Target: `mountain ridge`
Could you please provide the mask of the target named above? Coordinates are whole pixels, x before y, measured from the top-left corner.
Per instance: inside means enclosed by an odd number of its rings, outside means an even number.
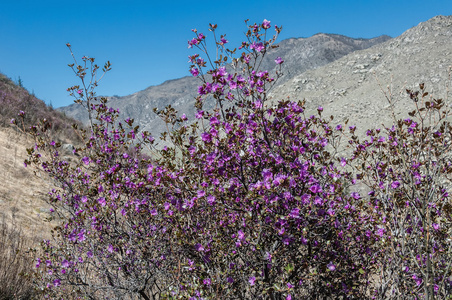
[[[295,76],[300,72],[325,65],[343,56],[360,49],[367,48],[391,38],[387,36],[381,36],[370,39],[355,39],[337,34],[330,34],[320,33],[308,38],[296,38],[286,39],[278,43],[278,48],[268,52],[262,64],[262,68],[274,72],[277,66],[274,62],[275,58],[279,56],[283,57],[285,61],[284,75],[279,79],[278,84],[282,84]],[[187,76],[168,80],[159,85],[151,86],[141,91],[122,97],[109,97],[111,106],[120,110],[122,118],[132,117],[141,128],[149,131],[155,136],[164,131],[166,127],[153,112],[153,108],[163,109],[166,105],[171,104],[176,110],[189,116],[194,115],[194,99],[196,95],[197,87],[200,83],[199,79]],[[79,105],[73,104],[66,107],[59,108],[60,111],[85,123],[88,121],[87,114]]]
[[[449,82],[450,68],[452,64],[452,16],[437,16],[406,31],[399,36],[370,48],[352,53],[322,67],[299,74],[287,82],[275,88],[272,92],[274,101],[288,97],[294,100],[306,98],[308,110],[314,111],[320,105],[324,107],[326,114],[334,114],[340,123],[350,118],[350,123],[362,128],[370,124],[374,125],[389,122],[388,104],[383,92],[389,94],[388,85],[391,90],[391,94],[396,103],[395,109],[398,116],[403,116],[405,108],[410,105],[410,99],[406,95],[405,89],[415,89],[419,83],[425,83],[428,92],[436,97],[448,97],[443,92]]]

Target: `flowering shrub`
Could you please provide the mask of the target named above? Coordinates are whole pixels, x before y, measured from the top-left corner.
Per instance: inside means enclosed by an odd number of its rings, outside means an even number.
[[[451,270],[452,255],[451,250],[452,206],[449,195],[451,183],[452,163],[450,155],[452,128],[448,118],[450,111],[443,100],[427,97],[424,84],[419,84],[420,91],[406,90],[414,103],[415,109],[409,113],[410,118],[395,121],[393,126],[378,130],[369,130],[365,142],[359,142],[356,136],[352,145],[356,146],[353,159],[357,168],[357,177],[369,187],[369,204],[376,213],[377,234],[381,237],[381,245],[386,251],[387,258],[383,260],[380,268],[376,294],[382,299],[408,296],[423,299],[443,299],[452,293]],[[388,96],[388,100],[391,105],[393,100]]]
[[[323,108],[319,107],[315,116],[306,114],[303,102],[280,101],[272,104],[267,94],[281,74],[281,68],[275,75],[259,68],[261,60],[274,45],[281,28],[275,27],[275,35],[267,38],[272,24],[265,19],[262,24],[247,25],[246,39],[237,50],[226,49],[226,36],[215,37],[216,24],[210,26],[217,48],[217,57],[211,57],[207,51],[207,36],[194,30],[195,37],[187,43],[205,54],[190,55],[190,73],[200,79],[196,108],[195,122],[191,123],[170,106],[156,113],[167,123],[169,130],[161,137],[171,144],[162,148],[154,147],[155,140],[149,132],[141,132],[131,119],[118,121],[118,111],[108,107],[106,98],[95,103],[96,72],[99,68],[93,58],[83,57],[83,63],[71,65],[83,84],[69,89],[79,103],[84,104],[90,113],[90,129],[78,129],[85,145],[75,150],[81,159],[72,164],[61,159],[57,145],[45,132],[49,122],[42,122],[35,135],[36,144],[25,164],[34,164],[54,179],[58,187],[49,193],[54,216],[61,218],[63,224],[55,229],[54,239],[42,242],[43,255],[36,260],[42,289],[48,297],[69,296],[116,299],[132,298],[153,299],[263,299],[362,298],[394,296],[420,295],[421,291],[412,288],[433,281],[435,294],[447,290],[448,260],[447,238],[448,206],[439,204],[448,197],[446,186],[428,188],[427,169],[440,173],[448,166],[445,152],[443,162],[434,159],[436,169],[421,167],[418,176],[421,183],[415,187],[419,194],[410,193],[407,169],[399,168],[407,144],[398,144],[404,123],[389,133],[390,143],[380,138],[362,143],[353,134],[350,143],[357,148],[352,158],[341,158],[337,151],[345,131],[341,125],[331,125],[332,118],[322,119]],[[427,248],[417,247],[419,260],[400,255],[401,239],[418,241],[422,236]],[[408,236],[398,227],[390,227],[401,220],[414,231],[421,221],[424,234]],[[363,197],[351,188],[357,180],[367,183],[371,189],[370,197]],[[399,214],[400,200],[408,195],[406,207],[417,209],[409,217]],[[397,281],[386,282],[387,276],[400,271],[400,261],[407,268]],[[421,206],[431,214],[419,214],[423,195],[432,195],[432,204]],[[414,133],[413,146],[423,129],[411,126],[413,121],[405,121]],[[352,174],[348,165],[358,161],[362,173]],[[432,141],[444,141],[441,129],[431,136]],[[215,101],[214,110],[204,110],[207,101]],[[283,58],[277,58],[274,63],[283,66]],[[433,262],[439,271],[431,272]],[[107,62],[104,72],[111,67]],[[425,151],[435,151],[426,146]]]

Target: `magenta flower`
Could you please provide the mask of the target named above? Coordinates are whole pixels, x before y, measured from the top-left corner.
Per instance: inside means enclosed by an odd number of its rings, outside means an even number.
[[[199,74],[199,70],[196,68],[194,67],[190,69],[190,73],[195,77],[197,77]]]
[[[90,164],[89,163],[89,157],[84,156],[82,159],[82,162],[86,165]]]
[[[211,137],[210,133],[207,133],[205,132],[201,134],[202,140],[207,143],[211,142],[212,140],[212,135]]]
[[[256,278],[253,276],[254,277],[250,277],[248,281],[252,287],[255,283]]]
[[[279,65],[283,63],[284,61],[281,57],[277,57],[275,60],[275,63]]]
[[[106,201],[104,197],[100,197],[99,199],[98,197],[98,202],[103,208],[106,204]]]
[[[351,195],[354,199],[360,199],[361,198],[359,193],[357,192],[352,192]]]
[[[195,117],[198,119],[201,119],[203,117],[204,111],[200,110],[201,111],[198,111]]]
[[[312,185],[309,189],[312,193],[318,193],[322,192],[322,188],[319,186],[321,185],[316,184]]]
[[[202,245],[198,243],[198,244],[195,245],[195,249],[200,252],[204,251],[205,250],[203,246]]]
[[[399,188],[400,184],[400,182],[398,181],[394,181],[391,185],[392,188],[395,189]]]
[[[434,223],[432,225],[435,230],[439,230],[440,226],[438,225],[440,224]]]
[[[330,271],[335,271],[336,267],[333,263],[330,262],[327,266]]]
[[[61,265],[65,268],[68,268],[69,266],[69,262],[65,259],[64,259],[61,264],[63,264]]]
[[[262,28],[267,29],[269,29],[271,27],[270,24],[271,22],[265,19],[264,20],[262,23]]]
[[[59,287],[57,286],[61,285],[61,280],[60,279],[56,279],[53,281],[53,285],[56,287]]]
[[[343,168],[347,163],[347,162],[345,158],[341,158],[340,166],[341,165]]]
[[[289,216],[293,218],[299,218],[299,214],[300,210],[299,208],[295,208],[290,212]]]
[[[257,52],[261,52],[265,48],[263,43],[261,42],[257,43],[253,42],[250,46],[251,51],[252,50],[255,50]]]
[[[207,202],[211,205],[214,205],[216,201],[216,200],[215,196],[211,195],[210,194],[207,198]]]
[[[383,228],[379,228],[378,230],[377,228],[376,234],[381,237],[383,237],[384,233],[385,233],[385,229]]]

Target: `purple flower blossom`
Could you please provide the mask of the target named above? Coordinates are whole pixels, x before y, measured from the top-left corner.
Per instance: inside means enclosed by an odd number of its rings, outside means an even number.
[[[313,202],[314,202],[315,205],[323,205],[323,201],[324,202],[322,198],[318,196],[316,196]]]
[[[195,77],[197,77],[199,75],[199,71],[198,68],[194,67],[190,69],[190,73]]]
[[[106,204],[106,201],[104,197],[100,197],[99,199],[98,197],[98,202],[103,208]]]
[[[280,57],[278,57],[275,59],[275,63],[280,65],[281,64],[285,61]]]
[[[64,259],[61,264],[64,268],[68,268],[69,266],[69,262],[65,259]]]
[[[263,43],[261,42],[258,43],[254,42],[250,45],[249,49],[250,48],[251,50],[255,50],[257,52],[261,52],[265,48]]]
[[[351,198],[352,196],[353,198],[358,200],[359,199],[361,198],[359,193],[357,192],[352,192],[351,194]]]
[[[330,262],[327,266],[330,271],[335,271],[336,269],[336,265],[334,265],[334,264]]]
[[[238,233],[238,239],[242,241],[244,240],[245,235],[243,231],[241,230],[239,230]]]
[[[216,200],[215,196],[211,195],[210,194],[207,198],[207,202],[211,205],[214,205]]]
[[[346,167],[344,166],[348,163],[347,162],[345,158],[341,158],[340,164],[342,167]]]
[[[377,235],[381,237],[383,237],[384,233],[385,233],[385,229],[383,228],[378,228],[376,232]]]
[[[201,137],[204,142],[209,143],[212,141],[212,137],[210,133],[207,133],[205,132],[201,134]]]
[[[203,117],[204,111],[200,110],[199,110],[195,116],[197,119],[201,119]]]
[[[267,29],[268,29],[272,26],[270,24],[272,23],[266,19],[264,19],[264,21],[262,23],[262,28]]]
[[[202,245],[198,243],[198,244],[195,245],[195,249],[200,252],[204,251],[205,250],[203,246]]]
[[[40,266],[41,260],[42,259],[38,258],[36,260],[37,262],[35,266],[37,268]]]
[[[295,208],[290,212],[289,216],[293,218],[299,218],[299,214],[300,210],[299,208]]]
[[[55,287],[59,287],[57,286],[61,285],[61,280],[60,279],[56,279],[54,281],[53,279],[53,284]]]
[[[393,182],[392,182],[391,186],[394,190],[395,189],[399,188],[400,184],[400,182],[399,181],[395,181]]]
[[[88,165],[90,161],[89,157],[86,157],[86,156],[82,158],[82,162],[86,165]]]
[[[312,193],[321,193],[322,191],[322,189],[320,185],[316,184],[312,185],[309,189]]]
[[[254,277],[250,277],[248,281],[252,287],[255,283],[256,278],[253,276]]]

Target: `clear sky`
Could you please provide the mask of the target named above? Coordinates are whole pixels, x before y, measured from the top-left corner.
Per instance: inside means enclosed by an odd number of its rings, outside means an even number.
[[[98,91],[100,95],[127,95],[168,80],[188,75],[188,55],[195,53],[187,48],[187,40],[193,37],[191,29],[195,28],[202,32],[207,32],[209,22],[218,24],[218,33],[226,33],[229,40],[237,43],[241,41],[245,30],[244,20],[248,18],[253,23],[268,19],[275,25],[283,25],[283,30],[279,40],[292,37],[308,37],[320,32],[341,34],[353,37],[369,38],[384,34],[395,37],[412,27],[437,15],[452,15],[452,0],[357,0],[353,1],[311,0],[288,1],[282,0],[172,1],[104,0],[0,0],[0,72],[16,81],[20,77],[25,87],[39,98],[56,107],[72,104],[72,99],[67,95],[66,88],[79,83],[67,65],[72,61],[65,44],[70,42],[78,59],[84,55],[96,58],[96,62],[101,65],[109,59],[112,64],[112,69],[101,82]]]

